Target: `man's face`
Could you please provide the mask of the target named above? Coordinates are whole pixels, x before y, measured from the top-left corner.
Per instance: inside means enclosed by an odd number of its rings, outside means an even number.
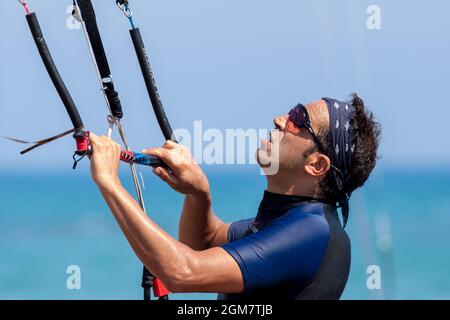
[[[297,170],[304,167],[308,159],[303,156],[305,152],[315,145],[313,138],[309,132],[303,128],[299,129],[290,121],[288,115],[287,114],[274,117],[275,130],[271,131],[271,139],[261,141],[261,146],[257,153],[258,162],[263,168],[274,165],[273,161],[278,161],[279,170],[283,172]],[[314,132],[317,134],[321,128],[328,126],[328,111],[326,103],[322,99],[306,105]]]

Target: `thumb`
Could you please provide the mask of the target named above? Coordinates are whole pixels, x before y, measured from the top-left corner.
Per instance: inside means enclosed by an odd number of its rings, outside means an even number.
[[[100,137],[93,133],[94,132],[89,132],[89,136],[88,137],[89,141],[93,146],[97,145],[97,144],[99,141]]]

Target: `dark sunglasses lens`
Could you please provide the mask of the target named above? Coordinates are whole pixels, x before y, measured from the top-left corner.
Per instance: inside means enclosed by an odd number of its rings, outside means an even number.
[[[306,124],[308,121],[308,117],[306,112],[306,108],[301,105],[298,105],[290,111],[289,116],[289,120],[295,124],[298,128],[304,128]]]

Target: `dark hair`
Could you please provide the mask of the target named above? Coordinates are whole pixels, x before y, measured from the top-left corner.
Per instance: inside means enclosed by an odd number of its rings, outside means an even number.
[[[354,92],[349,103],[356,108],[351,120],[351,125],[357,127],[356,136],[356,148],[352,160],[352,167],[349,175],[344,184],[344,192],[350,194],[359,187],[363,186],[374,168],[378,158],[377,153],[381,132],[381,125],[375,121],[373,113],[367,110],[362,99]],[[343,196],[338,191],[337,187],[330,170],[324,179],[322,180],[320,185],[325,196],[332,201],[336,201]],[[333,151],[332,148],[329,127],[320,129],[316,136],[323,145],[326,151],[326,155],[330,157]],[[319,150],[317,146],[314,146],[305,152],[304,156],[306,157]]]

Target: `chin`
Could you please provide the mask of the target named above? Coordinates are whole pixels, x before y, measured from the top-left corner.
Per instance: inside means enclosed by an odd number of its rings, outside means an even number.
[[[273,159],[273,157],[268,156],[266,150],[258,150],[256,154],[256,159],[261,169],[261,173],[266,176],[274,176],[279,174],[280,167],[280,163],[279,159]]]

